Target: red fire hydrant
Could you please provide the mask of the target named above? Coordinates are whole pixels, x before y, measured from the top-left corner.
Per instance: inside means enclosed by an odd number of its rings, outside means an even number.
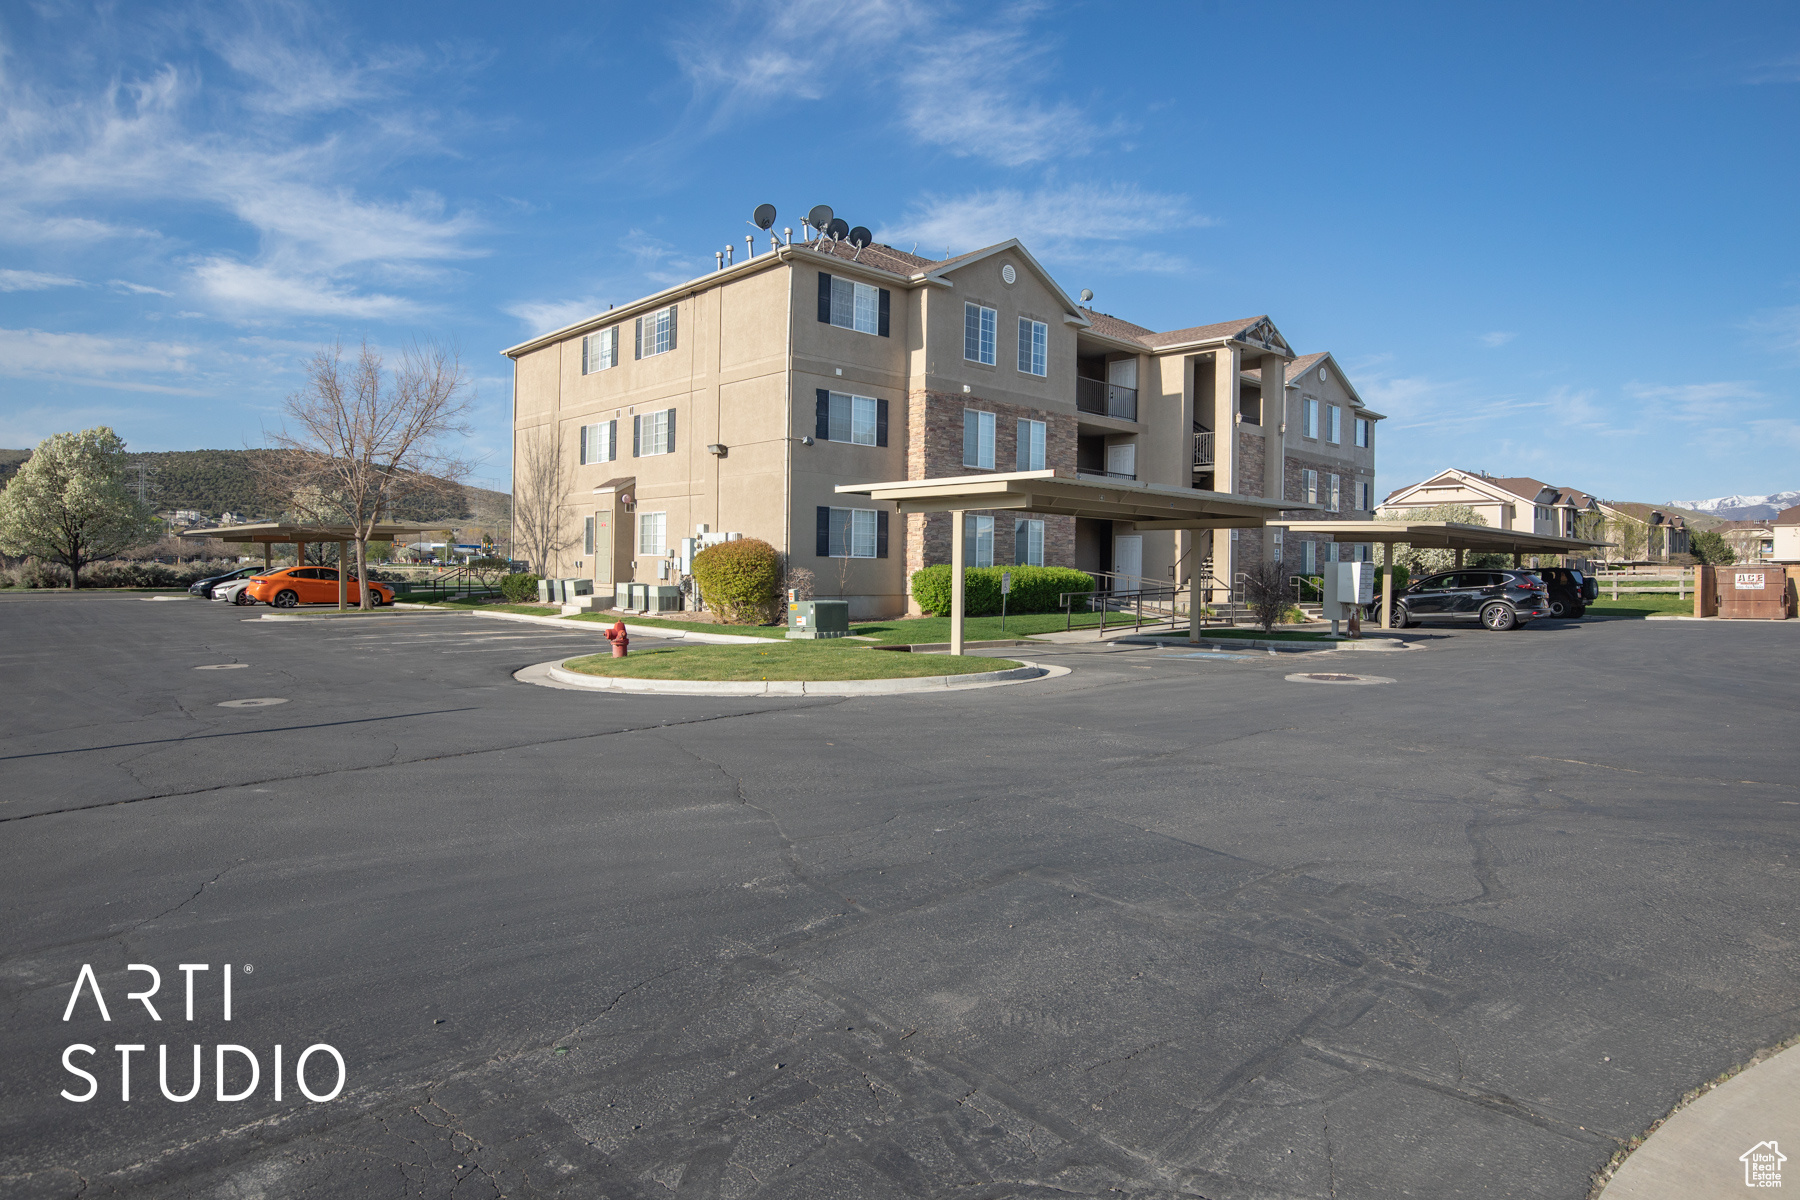
[[[612,656],[616,658],[627,657],[628,651],[629,639],[622,619],[611,628],[605,631],[605,636],[612,644]]]

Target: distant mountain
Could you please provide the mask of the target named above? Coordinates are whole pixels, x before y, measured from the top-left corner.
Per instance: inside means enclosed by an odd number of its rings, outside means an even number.
[[[1770,520],[1786,509],[1800,504],[1800,491],[1786,491],[1767,495],[1735,495],[1706,500],[1670,502],[1682,507],[1708,513],[1726,520],[1747,521]]]
[[[144,465],[147,499],[161,512],[186,509],[198,511],[210,519],[229,511],[254,520],[272,517],[268,504],[257,488],[253,466],[254,456],[273,452],[265,450],[199,450],[179,452],[129,454],[135,483],[137,464]],[[460,503],[454,500],[403,505],[393,516],[404,521],[467,520],[495,510],[494,501],[505,500],[502,494],[465,485]],[[4,485],[31,454],[30,450],[0,450],[0,487]]]

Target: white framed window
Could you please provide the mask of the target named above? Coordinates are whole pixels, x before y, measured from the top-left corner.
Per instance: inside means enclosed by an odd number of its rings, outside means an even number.
[[[676,427],[675,410],[671,408],[634,416],[634,457],[644,457],[672,453],[675,448],[675,431]]]
[[[1317,439],[1319,432],[1319,402],[1313,397],[1302,397],[1303,435],[1308,438]]]
[[[838,442],[872,446],[877,444],[878,401],[874,398],[830,391],[828,395],[828,440]]]
[[[617,457],[616,434],[617,420],[609,420],[582,426],[580,433],[580,449],[579,462],[583,465],[614,461]]]
[[[1355,506],[1358,511],[1372,511],[1372,484],[1367,481],[1358,481],[1355,486],[1356,492],[1356,502]]]
[[[972,409],[965,409],[963,449],[963,465],[985,469],[993,469],[995,465],[995,414]]]
[[[832,276],[830,282],[830,312],[832,325],[872,335],[879,335],[880,288],[838,276]]]
[[[1018,353],[1018,368],[1021,372],[1043,377],[1047,375],[1048,324],[1022,317],[1018,321],[1019,340]]]
[[[1317,542],[1310,540],[1302,541],[1302,553],[1301,574],[1310,576],[1318,573]]]
[[[971,302],[965,302],[965,359],[988,365],[996,365],[997,313],[995,309]]]
[[[826,556],[836,558],[877,558],[880,515],[877,510],[834,508],[827,509]]]
[[[966,566],[977,567],[992,567],[994,563],[994,517],[966,514],[965,519],[965,546]]]
[[[1307,504],[1317,504],[1319,500],[1319,474],[1316,470],[1308,469],[1303,469],[1300,474],[1301,478],[1301,499]]]
[[[1040,519],[1016,519],[1014,531],[1015,547],[1015,565],[1044,566],[1044,521]]]
[[[1284,560],[1284,532],[1281,528],[1277,527],[1272,530],[1273,553],[1274,560],[1279,562]]]
[[[1332,444],[1339,444],[1341,440],[1341,407],[1337,405],[1327,405],[1327,433],[1326,440]]]
[[[666,553],[666,512],[639,512],[638,517],[638,554],[646,556],[658,556]]]
[[[608,329],[585,335],[582,339],[582,374],[587,375],[616,366],[619,328],[615,326]]]
[[[1354,428],[1354,445],[1359,448],[1370,448],[1373,422],[1365,418],[1356,418]]]
[[[677,318],[677,306],[672,305],[667,308],[636,318],[636,346],[635,357],[640,359],[672,351],[676,348]]]
[[[1021,419],[1018,421],[1017,440],[1016,469],[1022,471],[1036,471],[1046,469],[1047,422]]]
[[[1357,561],[1364,562],[1373,562],[1373,543],[1362,543],[1357,546],[1358,554]]]
[[[1341,508],[1340,476],[1336,474],[1329,474],[1327,478],[1328,486],[1326,506],[1328,512],[1339,512]]]

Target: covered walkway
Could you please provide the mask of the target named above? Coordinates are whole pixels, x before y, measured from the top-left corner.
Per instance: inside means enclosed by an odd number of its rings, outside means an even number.
[[[1325,534],[1340,543],[1379,543],[1384,546],[1379,627],[1391,628],[1393,595],[1393,546],[1400,543],[1419,548],[1455,550],[1455,566],[1462,566],[1465,552],[1512,554],[1514,567],[1520,566],[1523,554],[1560,556],[1585,552],[1609,543],[1510,529],[1437,521],[1399,522],[1389,521],[1278,521],[1270,523],[1291,531],[1315,536]]]
[[[1129,523],[1138,532],[1262,527],[1283,511],[1319,510],[1318,505],[1122,480],[1085,478],[1052,470],[896,481],[838,486],[836,492],[893,503],[901,514],[946,512],[952,515],[952,563],[965,563],[965,512],[1003,510]],[[962,654],[965,605],[963,571],[952,570],[951,654]],[[1202,587],[1200,556],[1190,549],[1190,640],[1199,641],[1201,605],[1195,601]]]

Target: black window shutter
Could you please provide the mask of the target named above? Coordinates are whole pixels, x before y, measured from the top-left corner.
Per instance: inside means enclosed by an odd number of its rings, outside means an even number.
[[[641,416],[634,416],[633,421],[633,458],[641,456]]]
[[[884,510],[877,510],[877,517],[876,557],[883,559],[888,558],[889,538],[889,513]]]
[[[672,305],[668,310],[669,315],[668,326],[669,337],[668,346],[669,351],[675,351],[677,343],[677,322],[678,306]]]
[[[674,453],[676,444],[676,410],[672,408],[667,411],[666,438],[664,452]]]
[[[888,403],[886,399],[877,398],[876,431],[876,446],[885,448],[888,444]],[[882,519],[885,527],[885,513]]]
[[[638,317],[635,322],[634,349],[634,358],[641,360],[643,348],[643,317]]]
[[[822,558],[829,557],[830,551],[830,519],[831,509],[827,506],[818,506],[816,510],[816,555]]]
[[[886,337],[890,336],[890,293],[888,289],[879,289],[879,319],[878,328],[879,336]]]
[[[580,440],[579,463],[584,465],[589,462],[588,431],[588,426],[584,425],[580,427]]]
[[[815,439],[822,441],[829,440],[830,434],[829,411],[829,389],[816,389]]]
[[[608,445],[608,461],[612,461],[617,459],[618,440],[617,427],[618,422],[616,418],[609,422]]]
[[[831,286],[832,276],[822,271],[819,275],[818,296],[818,322],[830,324],[831,320]]]

